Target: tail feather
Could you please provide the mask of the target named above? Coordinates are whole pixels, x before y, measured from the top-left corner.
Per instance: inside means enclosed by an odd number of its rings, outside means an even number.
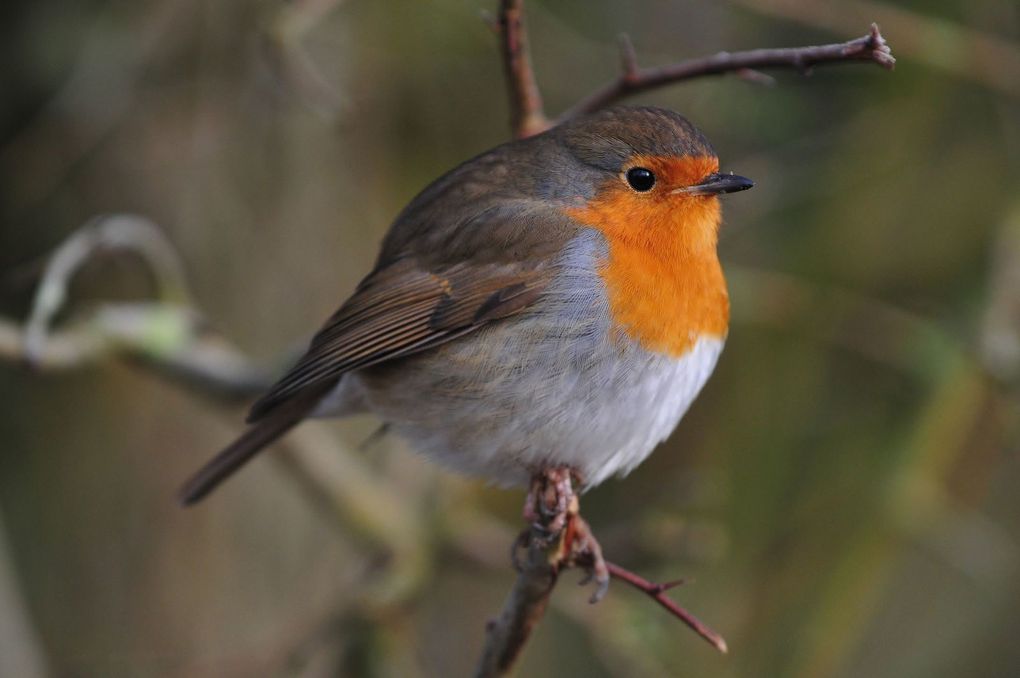
[[[196,472],[182,487],[178,496],[182,505],[189,506],[200,501],[259,452],[295,426],[311,412],[323,396],[333,385],[329,383],[328,388],[316,388],[292,397],[251,425],[249,429]]]

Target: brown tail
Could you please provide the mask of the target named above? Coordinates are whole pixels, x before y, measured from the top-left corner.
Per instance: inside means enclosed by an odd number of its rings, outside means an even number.
[[[201,500],[264,448],[283,435],[307,416],[332,385],[325,388],[315,388],[303,393],[299,393],[283,403],[250,426],[248,430],[208,462],[185,483],[178,494],[181,505],[190,506]]]

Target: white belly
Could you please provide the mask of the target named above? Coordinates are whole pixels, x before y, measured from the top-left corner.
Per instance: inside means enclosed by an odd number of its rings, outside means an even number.
[[[601,394],[595,394],[576,416],[570,436],[572,444],[563,447],[556,460],[579,470],[586,485],[593,486],[614,475],[625,475],[643,461],[657,445],[669,437],[712,373],[723,347],[723,340],[716,338],[701,338],[690,352],[678,359],[662,356],[648,356],[643,365],[621,363],[611,381],[613,386]],[[569,402],[563,402],[564,409],[572,406]]]
[[[638,465],[662,441],[670,435],[711,374],[724,344],[720,338],[701,338],[689,353],[678,359],[627,350],[624,358],[597,360],[591,371],[557,374],[554,367],[536,360],[531,369],[519,368],[509,374],[497,366],[471,384],[448,374],[440,381],[427,366],[410,360],[400,372],[355,373],[348,387],[359,391],[368,409],[390,424],[417,450],[436,461],[459,472],[481,477],[503,486],[524,485],[534,470],[547,466],[568,466],[576,470],[587,488],[598,484],[611,476],[626,474]]]

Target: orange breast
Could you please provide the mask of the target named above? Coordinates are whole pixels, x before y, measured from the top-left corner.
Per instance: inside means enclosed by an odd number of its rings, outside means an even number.
[[[721,217],[719,201],[714,197],[696,197],[671,194],[670,189],[693,184],[718,169],[718,160],[711,157],[677,158],[637,157],[629,166],[647,167],[656,173],[656,187],[644,194],[631,190],[622,179],[608,181],[585,207],[567,209],[568,216],[601,232],[608,242],[608,258],[599,268],[609,296],[610,313],[616,327],[647,350],[678,357],[687,353],[701,335],[721,338],[727,334],[729,303],[723,275],[716,251],[717,233]]]

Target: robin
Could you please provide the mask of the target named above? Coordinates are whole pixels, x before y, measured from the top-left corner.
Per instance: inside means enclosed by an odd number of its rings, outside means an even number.
[[[752,180],[719,171],[719,160],[705,136],[676,112],[650,107],[617,107],[567,122],[542,134],[501,145],[457,167],[424,189],[398,216],[386,236],[374,269],[313,338],[307,352],[249,411],[250,428],[199,471],[182,489],[182,503],[194,504],[261,450],[305,418],[373,413],[425,455],[453,469],[507,486],[522,485],[548,469],[566,469],[582,490],[632,470],[674,429],[716,366],[727,333],[729,302],[716,247],[721,215],[718,195],[751,188]]]

